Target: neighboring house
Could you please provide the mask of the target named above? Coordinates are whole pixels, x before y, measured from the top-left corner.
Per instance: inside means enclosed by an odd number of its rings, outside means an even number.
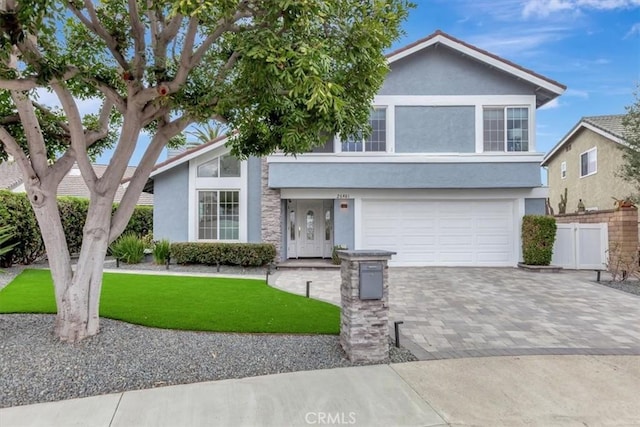
[[[549,200],[555,214],[559,213],[558,206],[561,196],[567,188],[567,204],[566,213],[577,212],[579,200],[582,200],[587,210],[614,209],[614,198],[621,199],[628,197],[634,192],[633,186],[617,175],[624,163],[622,150],[623,138],[622,114],[601,116],[583,117],[580,121],[545,157],[542,164],[548,170]]]
[[[76,165],[74,165],[58,186],[57,196],[70,196],[84,198],[90,198],[90,192],[85,183]],[[20,167],[14,162],[2,162],[0,165],[0,189],[4,189],[16,192],[25,192],[25,188]],[[153,205],[153,194],[143,192],[138,200],[138,205]],[[120,202],[126,190],[125,184],[121,184],[116,193],[114,202]],[[104,173],[107,167],[106,165],[92,165],[97,176],[101,177]],[[136,167],[128,167],[124,176],[125,179],[129,178],[135,173]]]
[[[150,177],[155,197],[154,212],[154,237],[179,241],[271,242],[277,246],[279,260],[308,257],[329,258],[334,245],[345,245],[350,249],[384,249],[398,252],[392,259],[391,265],[496,266],[515,266],[520,258],[520,224],[524,213],[544,213],[547,190],[541,187],[539,166],[544,154],[536,151],[535,126],[536,109],[560,95],[566,89],[563,85],[438,31],[430,36],[388,55],[390,72],[373,102],[371,120],[373,132],[367,141],[332,139],[312,152],[295,157],[279,154],[239,162],[230,156],[223,137],[187,151],[156,166]]]

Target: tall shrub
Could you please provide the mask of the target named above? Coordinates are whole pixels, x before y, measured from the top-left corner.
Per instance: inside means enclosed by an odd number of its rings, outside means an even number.
[[[74,254],[79,252],[82,244],[83,229],[85,222],[89,203],[88,199],[72,197],[58,197],[58,204],[66,239],[70,253]]]
[[[549,216],[535,215],[524,215],[522,225],[522,246],[524,263],[528,265],[550,265],[552,257],[553,249],[557,228],[555,218]]]
[[[13,227],[13,237],[5,243],[8,245],[14,245],[12,250],[0,256],[0,267],[9,267],[15,263],[29,264],[44,254],[44,245],[36,221],[35,215],[25,193],[14,193],[6,190],[0,192],[0,227],[9,226]]]

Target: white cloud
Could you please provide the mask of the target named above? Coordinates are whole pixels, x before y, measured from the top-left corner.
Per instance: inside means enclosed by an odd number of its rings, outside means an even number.
[[[89,98],[87,99],[76,99],[76,103],[81,115],[83,116],[87,114],[98,114],[103,102],[102,99],[96,98]],[[62,108],[57,95],[53,92],[43,88],[39,88],[36,90],[38,97],[37,102],[48,107],[55,108]]]
[[[584,99],[588,99],[589,98],[589,94],[587,91],[575,89],[567,89],[563,95],[569,97],[575,97]]]
[[[533,16],[547,17],[555,13],[567,11],[572,11],[579,14],[582,10],[603,10],[630,9],[640,7],[640,0],[528,0],[525,4],[521,14],[526,18]]]
[[[561,107],[561,105],[557,97],[543,106],[539,108],[539,110],[543,110],[554,109]]]
[[[625,39],[628,38],[632,37],[636,35],[640,35],[640,22],[636,22],[638,23],[633,24],[629,31],[627,33],[624,37]]]
[[[528,52],[534,51],[540,47],[544,47],[550,43],[560,40],[565,37],[568,29],[561,26],[550,26],[546,27],[539,27],[532,29],[524,29],[517,32],[512,29],[506,29],[495,32],[469,37],[470,43],[498,55],[506,57],[522,56]]]

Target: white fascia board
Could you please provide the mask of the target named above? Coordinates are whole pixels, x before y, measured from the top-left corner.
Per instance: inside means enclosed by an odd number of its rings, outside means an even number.
[[[557,151],[565,145],[577,132],[583,128],[588,129],[612,141],[622,145],[626,145],[624,140],[615,136],[610,133],[605,131],[586,122],[582,121],[571,131],[547,154],[544,157],[541,164],[543,166],[547,166],[550,159],[554,156]]]
[[[438,35],[409,49],[403,51],[386,59],[389,64],[390,64],[437,43],[441,43],[444,45],[497,68],[529,82],[533,84],[544,88],[559,95],[563,93],[565,89],[550,82],[495,58],[451,40],[441,35]]]
[[[340,163],[521,163],[540,162],[544,156],[544,153],[518,153],[514,152],[494,153],[477,153],[444,153],[440,154],[384,153],[377,155],[370,153],[365,154],[355,153],[317,153],[301,154],[296,157],[277,154],[267,157],[268,163]]]
[[[166,171],[179,165],[201,156],[224,145],[228,140],[228,138],[224,138],[224,139],[220,141],[205,148],[200,149],[193,152],[175,161],[165,165],[157,169],[150,174],[150,178]]]
[[[476,189],[351,189],[347,188],[321,189],[284,188],[280,190],[281,199],[330,199],[334,200],[339,198],[357,199],[418,200],[491,200],[537,198],[546,198],[548,194],[548,187],[537,187],[535,188],[498,188]]]

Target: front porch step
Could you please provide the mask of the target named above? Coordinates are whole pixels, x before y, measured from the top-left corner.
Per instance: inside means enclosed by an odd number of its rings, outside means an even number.
[[[336,265],[332,263],[331,259],[290,259],[276,264],[276,269],[280,270],[289,269],[339,269],[341,265]]]

